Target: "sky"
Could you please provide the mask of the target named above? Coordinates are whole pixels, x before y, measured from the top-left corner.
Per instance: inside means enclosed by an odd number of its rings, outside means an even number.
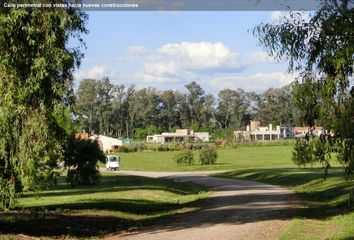
[[[122,12],[92,11],[88,12],[89,18],[87,25],[89,33],[83,36],[87,46],[84,58],[80,67],[74,74],[76,88],[82,79],[87,78],[101,79],[106,76],[115,84],[134,84],[137,88],[152,87],[163,90],[168,89],[177,89],[185,92],[184,85],[192,81],[196,81],[209,93],[216,94],[221,90],[227,88],[234,89],[241,88],[247,91],[261,92],[271,87],[278,88],[290,83],[294,80],[294,74],[287,74],[287,63],[283,61],[277,62],[264,51],[258,44],[258,39],[249,31],[259,23],[278,21],[283,13],[279,12],[259,12],[245,11],[231,12],[227,11],[219,12],[160,12],[156,11],[144,12]]]

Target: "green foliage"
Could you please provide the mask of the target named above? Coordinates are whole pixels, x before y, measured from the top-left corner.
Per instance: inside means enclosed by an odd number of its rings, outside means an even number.
[[[192,151],[187,149],[187,150],[182,151],[176,155],[175,154],[174,160],[177,164],[182,165],[193,165],[194,163],[194,156]]]
[[[292,89],[290,85],[288,85],[281,88],[277,88],[275,89],[271,88],[260,94],[256,96],[256,118],[260,120],[261,125],[273,124],[273,126],[278,126],[276,125],[285,126],[294,126],[296,117],[298,118],[294,111],[294,102],[292,98]]]
[[[162,131],[159,128],[154,125],[150,125],[146,128],[136,128],[135,131],[135,138],[141,140],[145,140],[147,135],[159,134]]]
[[[248,94],[241,89],[234,90],[228,89],[223,89],[218,94],[219,99],[217,109],[216,119],[221,128],[226,128],[240,129],[244,125],[248,123],[245,120],[247,111],[250,105],[251,101]]]
[[[87,16],[78,10],[70,9],[57,9],[53,11],[44,11],[36,9],[8,9],[0,13],[0,142],[0,188],[1,209],[9,208],[13,203],[17,186],[23,186],[23,190],[37,190],[52,181],[53,176],[53,169],[63,158],[64,145],[66,132],[57,120],[56,116],[61,115],[64,110],[73,103],[73,94],[72,84],[73,80],[72,71],[80,62],[81,55],[80,48],[70,48],[66,46],[71,37],[77,38],[79,34],[86,31],[84,25]],[[78,42],[82,43],[80,37]]]
[[[65,165],[68,169],[67,180],[72,186],[80,185],[93,184],[97,183],[99,180],[99,172],[97,168],[97,161],[105,162],[105,156],[101,150],[97,141],[79,139],[71,137],[68,143],[66,151]]]
[[[132,136],[136,139],[145,140],[146,136],[168,131],[173,132],[177,129],[184,128],[196,131],[205,131],[211,133],[214,139],[221,138],[229,142],[233,141],[233,131],[244,128],[252,118],[259,118],[264,124],[277,123],[287,125],[294,125],[295,113],[291,96],[291,86],[286,86],[280,89],[269,89],[263,93],[246,92],[241,89],[234,90],[226,89],[219,91],[217,100],[212,94],[206,94],[202,87],[194,81],[186,85],[187,93],[183,93],[178,90],[167,90],[163,91],[153,88],[135,89],[135,85],[127,88],[123,85],[113,85],[107,77],[101,80],[87,79],[81,80],[77,93],[77,107],[82,128],[92,132],[115,136]]]
[[[147,143],[149,144],[141,143],[131,143],[133,144],[129,144],[123,145],[118,148],[118,152],[123,152],[127,153],[132,152],[153,151],[163,152],[166,151],[177,151],[181,150],[185,148],[183,145],[175,143],[167,143],[163,144]],[[199,146],[198,144],[194,146],[196,147]],[[190,148],[193,149],[197,149],[195,148]],[[193,146],[195,145],[190,145]]]
[[[200,158],[199,160],[202,165],[212,165],[216,164],[217,156],[217,152],[215,148],[211,147],[207,148],[205,148],[200,150]]]
[[[231,127],[223,129],[222,129],[216,133],[214,135],[213,133],[213,138],[217,140],[232,142],[233,142],[235,137],[234,134],[235,129]]]
[[[303,123],[310,126],[321,125],[326,129],[325,138],[317,138],[309,139],[297,144],[297,148],[295,156],[296,161],[309,163],[314,162],[321,162],[327,172],[330,166],[326,159],[333,152],[338,154],[338,159],[346,166],[345,173],[348,178],[353,177],[354,167],[354,101],[353,62],[354,48],[353,44],[354,34],[353,22],[354,14],[352,1],[344,0],[321,1],[320,7],[309,20],[298,12],[292,12],[281,21],[271,24],[261,24],[254,29],[254,33],[258,36],[261,44],[274,56],[278,59],[286,58],[289,62],[289,70],[296,70],[300,72],[299,78],[293,85],[294,102],[299,110]]]
[[[308,139],[297,139],[295,145],[294,144],[293,157],[293,162],[299,166],[305,166],[313,162],[312,148],[311,147]]]

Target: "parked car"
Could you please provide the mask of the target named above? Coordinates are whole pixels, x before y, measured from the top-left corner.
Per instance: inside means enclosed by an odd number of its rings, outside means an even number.
[[[106,162],[106,169],[107,171],[111,170],[115,170],[118,171],[120,167],[120,157],[115,155],[109,155],[108,157],[107,155]]]

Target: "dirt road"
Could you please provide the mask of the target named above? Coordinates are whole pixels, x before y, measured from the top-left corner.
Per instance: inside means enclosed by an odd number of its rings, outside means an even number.
[[[266,184],[248,181],[243,181],[209,177],[208,175],[216,172],[184,172],[180,173],[121,171],[125,174],[152,177],[162,177],[175,179],[183,181],[188,181],[209,186],[214,189],[214,194],[207,199],[201,210],[174,217],[164,222],[158,221],[155,226],[143,230],[138,232],[132,232],[122,236],[112,236],[108,239],[139,240],[206,240],[232,240],[245,239],[249,240],[258,239],[264,240],[271,239],[276,239],[287,227],[296,211],[302,207],[298,202],[293,192],[289,190]]]

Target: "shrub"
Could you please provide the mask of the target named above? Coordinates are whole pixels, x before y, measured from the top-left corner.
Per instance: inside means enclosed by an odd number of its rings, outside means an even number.
[[[217,156],[217,152],[215,148],[211,147],[207,147],[209,148],[204,148],[200,150],[200,159],[199,159],[201,164],[204,165],[212,165],[216,163]]]
[[[178,151],[184,148],[180,145],[182,144],[174,143],[166,143],[162,144],[150,143],[145,145],[145,149],[143,150],[156,151],[160,151],[158,152],[165,151]]]
[[[94,184],[98,182],[99,178],[99,172],[97,168],[97,161],[105,162],[105,156],[99,146],[98,142],[90,140],[78,139],[71,137],[68,141],[67,147],[65,153],[65,165],[68,169],[67,180],[72,186],[87,184]]]
[[[175,160],[177,164],[182,165],[190,165],[194,164],[194,156],[192,151],[187,149],[187,150],[182,151],[175,156],[174,159]]]
[[[161,144],[157,146],[157,151],[161,152],[162,151],[169,151],[169,146],[164,144]]]
[[[129,152],[129,150],[126,145],[123,145],[118,147],[118,152]]]

